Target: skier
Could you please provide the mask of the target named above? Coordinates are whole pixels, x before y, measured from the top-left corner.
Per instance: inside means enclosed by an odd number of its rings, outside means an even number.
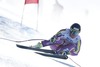
[[[77,56],[80,50],[81,44],[81,39],[79,35],[79,34],[81,30],[81,26],[77,23],[75,23],[71,25],[70,29],[63,29],[61,30],[56,34],[49,40],[44,40],[40,42],[34,46],[31,47],[37,48],[41,48],[46,46],[50,46],[53,51],[55,51],[55,53],[63,55],[68,55]]]

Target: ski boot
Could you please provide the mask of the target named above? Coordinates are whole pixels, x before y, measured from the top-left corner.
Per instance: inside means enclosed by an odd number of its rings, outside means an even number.
[[[42,45],[43,44],[39,42],[35,45],[30,47],[34,48],[38,48],[39,49],[43,47]]]

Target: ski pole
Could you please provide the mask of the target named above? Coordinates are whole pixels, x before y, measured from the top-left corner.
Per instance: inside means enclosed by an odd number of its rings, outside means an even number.
[[[70,60],[80,67],[82,66],[80,65],[73,60],[69,57],[68,57]]]
[[[31,39],[18,41],[5,38],[0,38],[1,39],[9,41],[16,42],[18,43],[30,41],[39,40],[46,40],[44,39]]]

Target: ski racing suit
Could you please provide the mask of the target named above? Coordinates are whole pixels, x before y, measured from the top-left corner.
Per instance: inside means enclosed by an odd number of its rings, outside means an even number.
[[[56,34],[49,40],[45,40],[41,42],[43,46],[43,47],[48,46],[50,46],[52,50],[56,51],[56,53],[61,54],[62,53],[63,54],[75,56],[78,55],[79,51],[80,51],[81,43],[81,39],[79,35],[78,34],[75,38],[71,38],[70,35],[70,29],[63,29],[61,30]],[[63,38],[65,39],[62,39]]]

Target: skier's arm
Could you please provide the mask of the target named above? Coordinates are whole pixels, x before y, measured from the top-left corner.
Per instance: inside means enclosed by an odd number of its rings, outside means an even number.
[[[76,47],[71,49],[69,52],[69,54],[75,56],[76,54],[77,56],[80,50],[81,44],[81,40],[79,40]]]
[[[58,32],[56,34],[57,37],[62,36],[63,36],[62,32],[66,31],[66,29],[63,29]]]
[[[55,40],[59,39],[60,36],[60,39],[62,35],[63,37],[62,32],[63,32],[67,29],[63,29],[59,31],[50,39],[51,42],[55,42]]]

